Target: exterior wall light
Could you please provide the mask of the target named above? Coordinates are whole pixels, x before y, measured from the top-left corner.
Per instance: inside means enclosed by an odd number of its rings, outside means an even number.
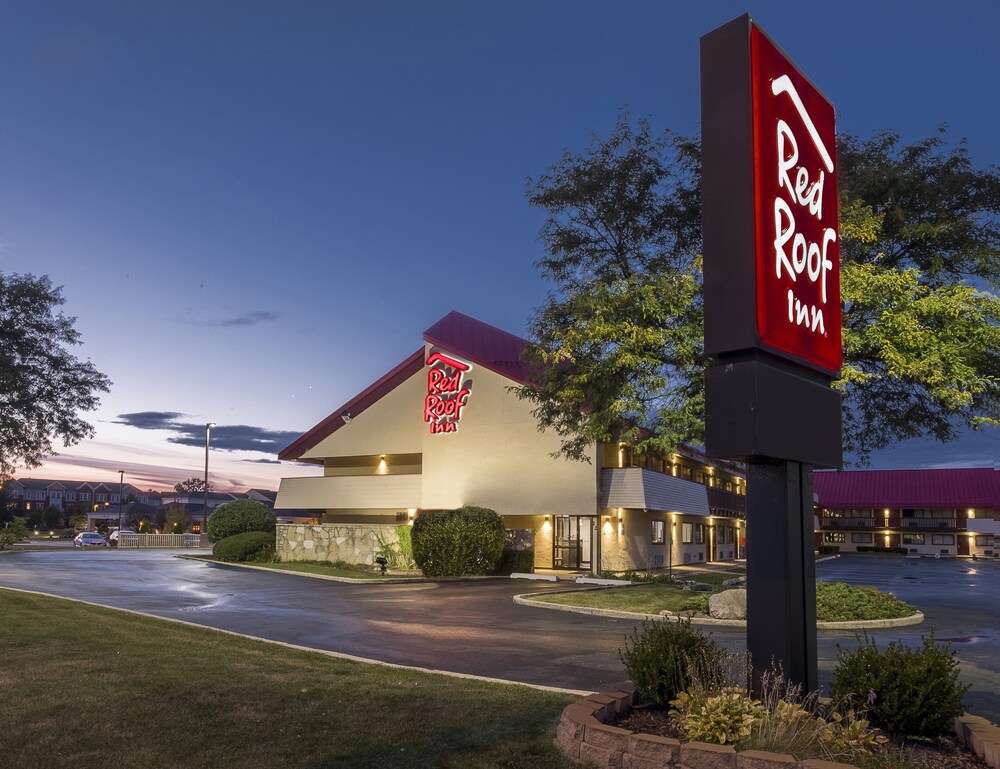
[[[387,474],[387,468],[386,455],[382,454],[379,461],[376,472],[379,474]]]
[[[974,519],[976,515],[975,511],[976,510],[971,508],[967,510],[967,512],[968,518],[973,519]]]
[[[551,524],[549,515],[545,515],[542,526],[542,533],[546,535],[550,534],[551,530]]]
[[[603,532],[608,535],[613,534],[613,529],[610,520],[610,516],[605,516],[603,528]]]

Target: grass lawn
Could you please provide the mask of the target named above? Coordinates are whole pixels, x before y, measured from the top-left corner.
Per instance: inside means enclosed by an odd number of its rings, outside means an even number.
[[[532,596],[531,600],[564,605],[617,610],[650,614],[657,614],[664,609],[676,612],[690,608],[688,604],[692,598],[700,594],[661,584],[643,584],[630,587],[594,589],[544,595],[536,597]]]
[[[675,586],[655,583],[618,588],[609,588],[532,596],[529,600],[572,606],[607,609],[657,615],[663,609],[675,612],[694,609],[697,601],[702,600],[711,593],[685,591]],[[857,621],[909,617],[916,611],[913,607],[871,587],[861,587],[838,583],[819,582],[817,586],[817,621]],[[709,575],[723,578],[715,582],[702,573],[689,577],[695,581],[718,585],[714,592],[724,589],[721,585],[722,579],[731,579],[732,575]]]
[[[561,769],[576,767],[553,746],[554,731],[561,709],[575,698],[516,686],[484,683],[345,661],[162,621],[50,598],[0,589],[0,764],[6,769],[149,769],[173,767],[249,768],[324,767],[395,769],[425,767],[464,769],[551,767]]]

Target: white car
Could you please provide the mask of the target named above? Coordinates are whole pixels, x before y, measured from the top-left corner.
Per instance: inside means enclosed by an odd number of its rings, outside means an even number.
[[[138,537],[138,533],[132,530],[124,529],[112,531],[108,538],[108,544],[113,547],[117,546],[120,538],[123,539]]]
[[[109,545],[102,535],[97,532],[82,532],[74,538],[73,543],[74,547],[86,548],[87,547],[106,547]]]

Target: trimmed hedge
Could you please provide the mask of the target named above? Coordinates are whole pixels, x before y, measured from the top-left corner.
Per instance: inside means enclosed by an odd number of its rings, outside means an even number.
[[[533,573],[534,565],[534,550],[517,550],[505,549],[502,553],[501,557],[493,573],[508,576],[513,573]]]
[[[209,541],[215,543],[232,536],[247,532],[269,532],[273,537],[276,527],[276,518],[274,513],[262,503],[247,499],[240,499],[219,506],[210,516],[207,523],[207,532]]]
[[[213,548],[213,557],[219,560],[229,562],[264,562],[273,561],[275,554],[275,537],[273,533],[254,531],[235,535],[216,542]]]
[[[495,570],[504,548],[504,528],[501,516],[491,509],[472,506],[465,506],[456,510],[428,511],[417,517],[412,528],[412,543],[414,560],[427,577],[461,576],[466,575],[486,575]]]
[[[857,553],[870,553],[893,554],[908,555],[908,548],[904,547],[865,546],[857,546]]]

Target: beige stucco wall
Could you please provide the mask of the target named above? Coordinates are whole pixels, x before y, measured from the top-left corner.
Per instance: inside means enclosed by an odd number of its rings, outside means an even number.
[[[551,432],[539,432],[529,403],[521,401],[508,391],[512,381],[481,366],[475,366],[466,376],[466,382],[472,381],[472,389],[456,433],[432,434],[421,421],[423,456],[423,482],[422,507],[426,509],[448,509],[471,503],[492,508],[504,515],[591,515],[596,512],[597,488],[596,449],[591,464],[554,459],[550,456],[559,446],[558,436]],[[422,420],[421,397],[414,405]],[[421,372],[421,386],[427,374]]]
[[[422,407],[426,373],[422,371],[408,379],[360,414],[354,415],[348,423],[342,425],[333,433],[303,455],[303,459],[322,459],[326,457],[418,453],[422,451]]]

